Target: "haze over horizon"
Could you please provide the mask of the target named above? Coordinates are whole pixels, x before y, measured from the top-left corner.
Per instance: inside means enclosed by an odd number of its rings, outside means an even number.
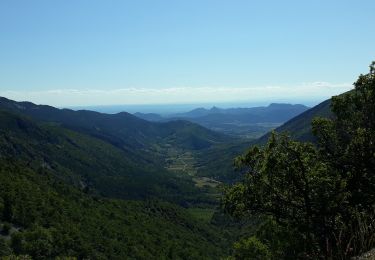
[[[110,5],[100,1],[1,1],[0,6],[0,95],[18,101],[28,101],[62,107],[70,106],[167,104],[268,102],[315,103],[351,89],[357,75],[364,71],[374,55],[375,35],[368,32],[368,25],[375,23],[373,12],[375,5],[374,1],[316,1],[312,2],[290,1],[255,2],[251,1],[165,1],[112,1]]]

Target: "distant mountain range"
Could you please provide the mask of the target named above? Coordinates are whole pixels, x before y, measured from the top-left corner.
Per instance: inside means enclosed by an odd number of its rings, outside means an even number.
[[[314,137],[311,130],[311,123],[314,118],[319,117],[328,118],[332,116],[332,113],[330,109],[331,100],[329,99],[291,119],[279,127],[276,128],[275,131],[280,133],[285,132],[289,134],[293,139],[301,141],[314,141]],[[256,141],[258,143],[265,143],[268,139],[269,133],[266,134]]]
[[[259,137],[270,130],[279,126],[283,123],[309,109],[307,106],[302,105],[282,104],[273,103],[266,107],[238,108],[230,108],[224,109],[213,106],[211,109],[197,108],[185,113],[181,113],[164,116],[153,113],[135,113],[134,115],[140,118],[150,121],[164,122],[174,120],[187,120],[191,122],[196,123],[213,130],[235,136],[255,138]]]

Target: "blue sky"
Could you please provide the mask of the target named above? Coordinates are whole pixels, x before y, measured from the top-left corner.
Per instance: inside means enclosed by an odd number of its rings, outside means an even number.
[[[369,63],[375,59],[375,34],[373,30],[375,22],[375,1],[317,0],[313,1],[189,0],[113,0],[109,1],[83,0],[32,0],[0,0],[0,95],[15,99],[60,106],[128,104],[244,102],[288,100],[309,100],[318,101],[350,89],[358,74],[367,72]]]

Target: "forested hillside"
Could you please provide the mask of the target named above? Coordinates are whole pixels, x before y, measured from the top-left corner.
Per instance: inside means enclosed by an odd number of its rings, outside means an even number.
[[[87,111],[76,111],[45,106],[36,105],[29,102],[16,102],[1,97],[0,107],[22,118],[21,122],[26,122],[41,131],[37,138],[42,139],[33,142],[30,154],[35,153],[43,153],[38,157],[47,162],[54,161],[68,172],[74,171],[79,177],[79,181],[88,189],[99,190],[101,194],[124,198],[137,198],[151,196],[161,196],[185,205],[199,197],[203,201],[207,200],[201,193],[197,192],[192,178],[195,174],[188,171],[169,171],[170,164],[181,164],[196,168],[198,159],[207,152],[232,142],[238,143],[242,141],[234,139],[189,122],[180,120],[161,123],[154,123],[143,120],[127,113],[121,113],[113,115]],[[16,137],[20,146],[29,146],[28,132],[23,131],[21,135]],[[228,166],[217,174],[225,176],[227,168],[232,166],[232,157],[226,157],[224,163]],[[200,176],[210,176],[211,169],[201,164]],[[180,160],[180,156],[188,152],[193,160]],[[44,140],[47,136],[53,136],[52,139]],[[18,150],[27,151],[27,147]],[[177,166],[182,169],[187,167]]]
[[[142,158],[147,156],[153,146],[163,143],[164,139],[174,135],[176,139],[173,144],[179,147],[183,148],[187,147],[196,149],[205,148],[211,145],[211,144],[230,140],[227,136],[211,131],[201,126],[184,121],[175,121],[164,123],[155,123],[144,120],[125,112],[114,114],[106,114],[90,111],[81,110],[77,111],[66,109],[58,109],[50,106],[38,105],[28,102],[17,102],[0,97],[0,108],[30,117],[41,122],[46,122],[55,123],[72,130],[93,136],[108,142],[122,149],[137,153],[139,150],[143,152]],[[156,154],[152,154],[152,160]]]
[[[1,142],[0,150],[5,158],[17,158],[27,163],[29,167],[36,169],[40,167],[48,169],[59,178],[93,193],[98,193],[105,196],[120,198],[148,198],[154,196],[182,203],[190,200],[188,195],[196,192],[192,181],[182,176],[176,176],[168,172],[161,166],[150,162],[147,158],[131,156],[127,152],[99,139],[54,125],[39,125],[29,119],[18,116],[8,112],[0,112],[1,124],[0,128]]]
[[[159,201],[148,200],[144,201],[112,200],[86,194],[56,178],[55,174],[51,174],[49,169],[41,168],[33,170],[21,160],[7,160],[1,159],[0,180],[0,210],[1,214],[0,255],[29,255],[36,259],[49,259],[59,256],[72,256],[82,259],[155,259],[167,258],[171,259],[184,258],[194,259],[215,258],[226,254],[226,245],[218,228],[194,219],[187,211],[175,205]]]
[[[99,138],[69,129],[55,123],[36,121],[13,112],[0,111],[0,156],[1,160],[0,175],[0,223],[2,232],[0,236],[0,255],[21,254],[29,255],[36,259],[47,259],[58,256],[72,256],[80,258],[101,258],[116,259],[133,258],[137,259],[164,258],[216,258],[227,254],[230,239],[224,238],[219,227],[210,224],[210,219],[203,221],[195,212],[195,205],[204,206],[212,212],[218,204],[218,200],[203,189],[197,187],[190,176],[186,176],[168,171],[160,164],[142,157],[136,157],[129,152]],[[189,136],[188,132],[195,129],[190,123],[179,122],[171,123],[167,126],[181,133],[178,137]],[[188,139],[180,138],[182,145],[190,144]],[[178,128],[182,125],[188,128],[183,131]],[[199,133],[203,139],[205,131]]]

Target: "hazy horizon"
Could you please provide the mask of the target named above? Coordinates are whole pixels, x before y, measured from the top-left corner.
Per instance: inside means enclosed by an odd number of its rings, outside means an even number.
[[[190,111],[199,108],[211,109],[212,107],[216,107],[224,109],[229,108],[241,108],[264,107],[268,106],[274,103],[281,104],[303,105],[307,107],[313,107],[326,100],[327,98],[311,100],[307,99],[288,99],[274,98],[263,100],[254,101],[248,100],[240,100],[221,102],[197,102],[175,103],[171,102],[161,103],[129,104],[108,104],[100,105],[102,104],[86,105],[73,105],[61,106],[53,104],[50,102],[45,103],[43,102],[36,102],[30,99],[22,99],[12,98],[0,95],[0,97],[4,97],[19,102],[31,102],[37,105],[49,105],[61,109],[84,110],[89,110],[102,113],[113,114],[123,112],[134,113],[138,112],[143,113],[156,113],[161,115],[165,115]]]
[[[0,90],[0,95],[7,98],[18,101],[29,101],[38,104],[43,104],[60,107],[119,106],[117,105],[132,106],[157,105],[215,104],[242,104],[247,103],[256,104],[279,103],[298,103],[315,104],[352,89],[352,85],[350,83],[333,85],[325,82],[317,82],[309,84],[302,84],[300,87],[274,86],[240,88],[182,88],[160,89],[129,89],[107,90],[74,90],[70,89],[41,91],[4,91]]]
[[[308,107],[312,107],[324,101],[325,100],[314,102],[291,102],[280,100],[274,100],[274,103],[271,99],[271,101],[257,102],[236,102],[214,103],[197,103],[175,104],[138,104],[128,105],[124,104],[110,105],[79,106],[75,106],[59,107],[60,108],[65,108],[75,110],[89,110],[104,113],[112,114],[122,112],[134,113],[138,112],[143,113],[154,113],[162,115],[165,115],[190,111],[194,109],[199,108],[211,109],[212,107],[216,107],[224,109],[229,108],[250,108],[255,107],[268,106],[273,103],[287,104],[298,105],[296,104],[304,105]]]

